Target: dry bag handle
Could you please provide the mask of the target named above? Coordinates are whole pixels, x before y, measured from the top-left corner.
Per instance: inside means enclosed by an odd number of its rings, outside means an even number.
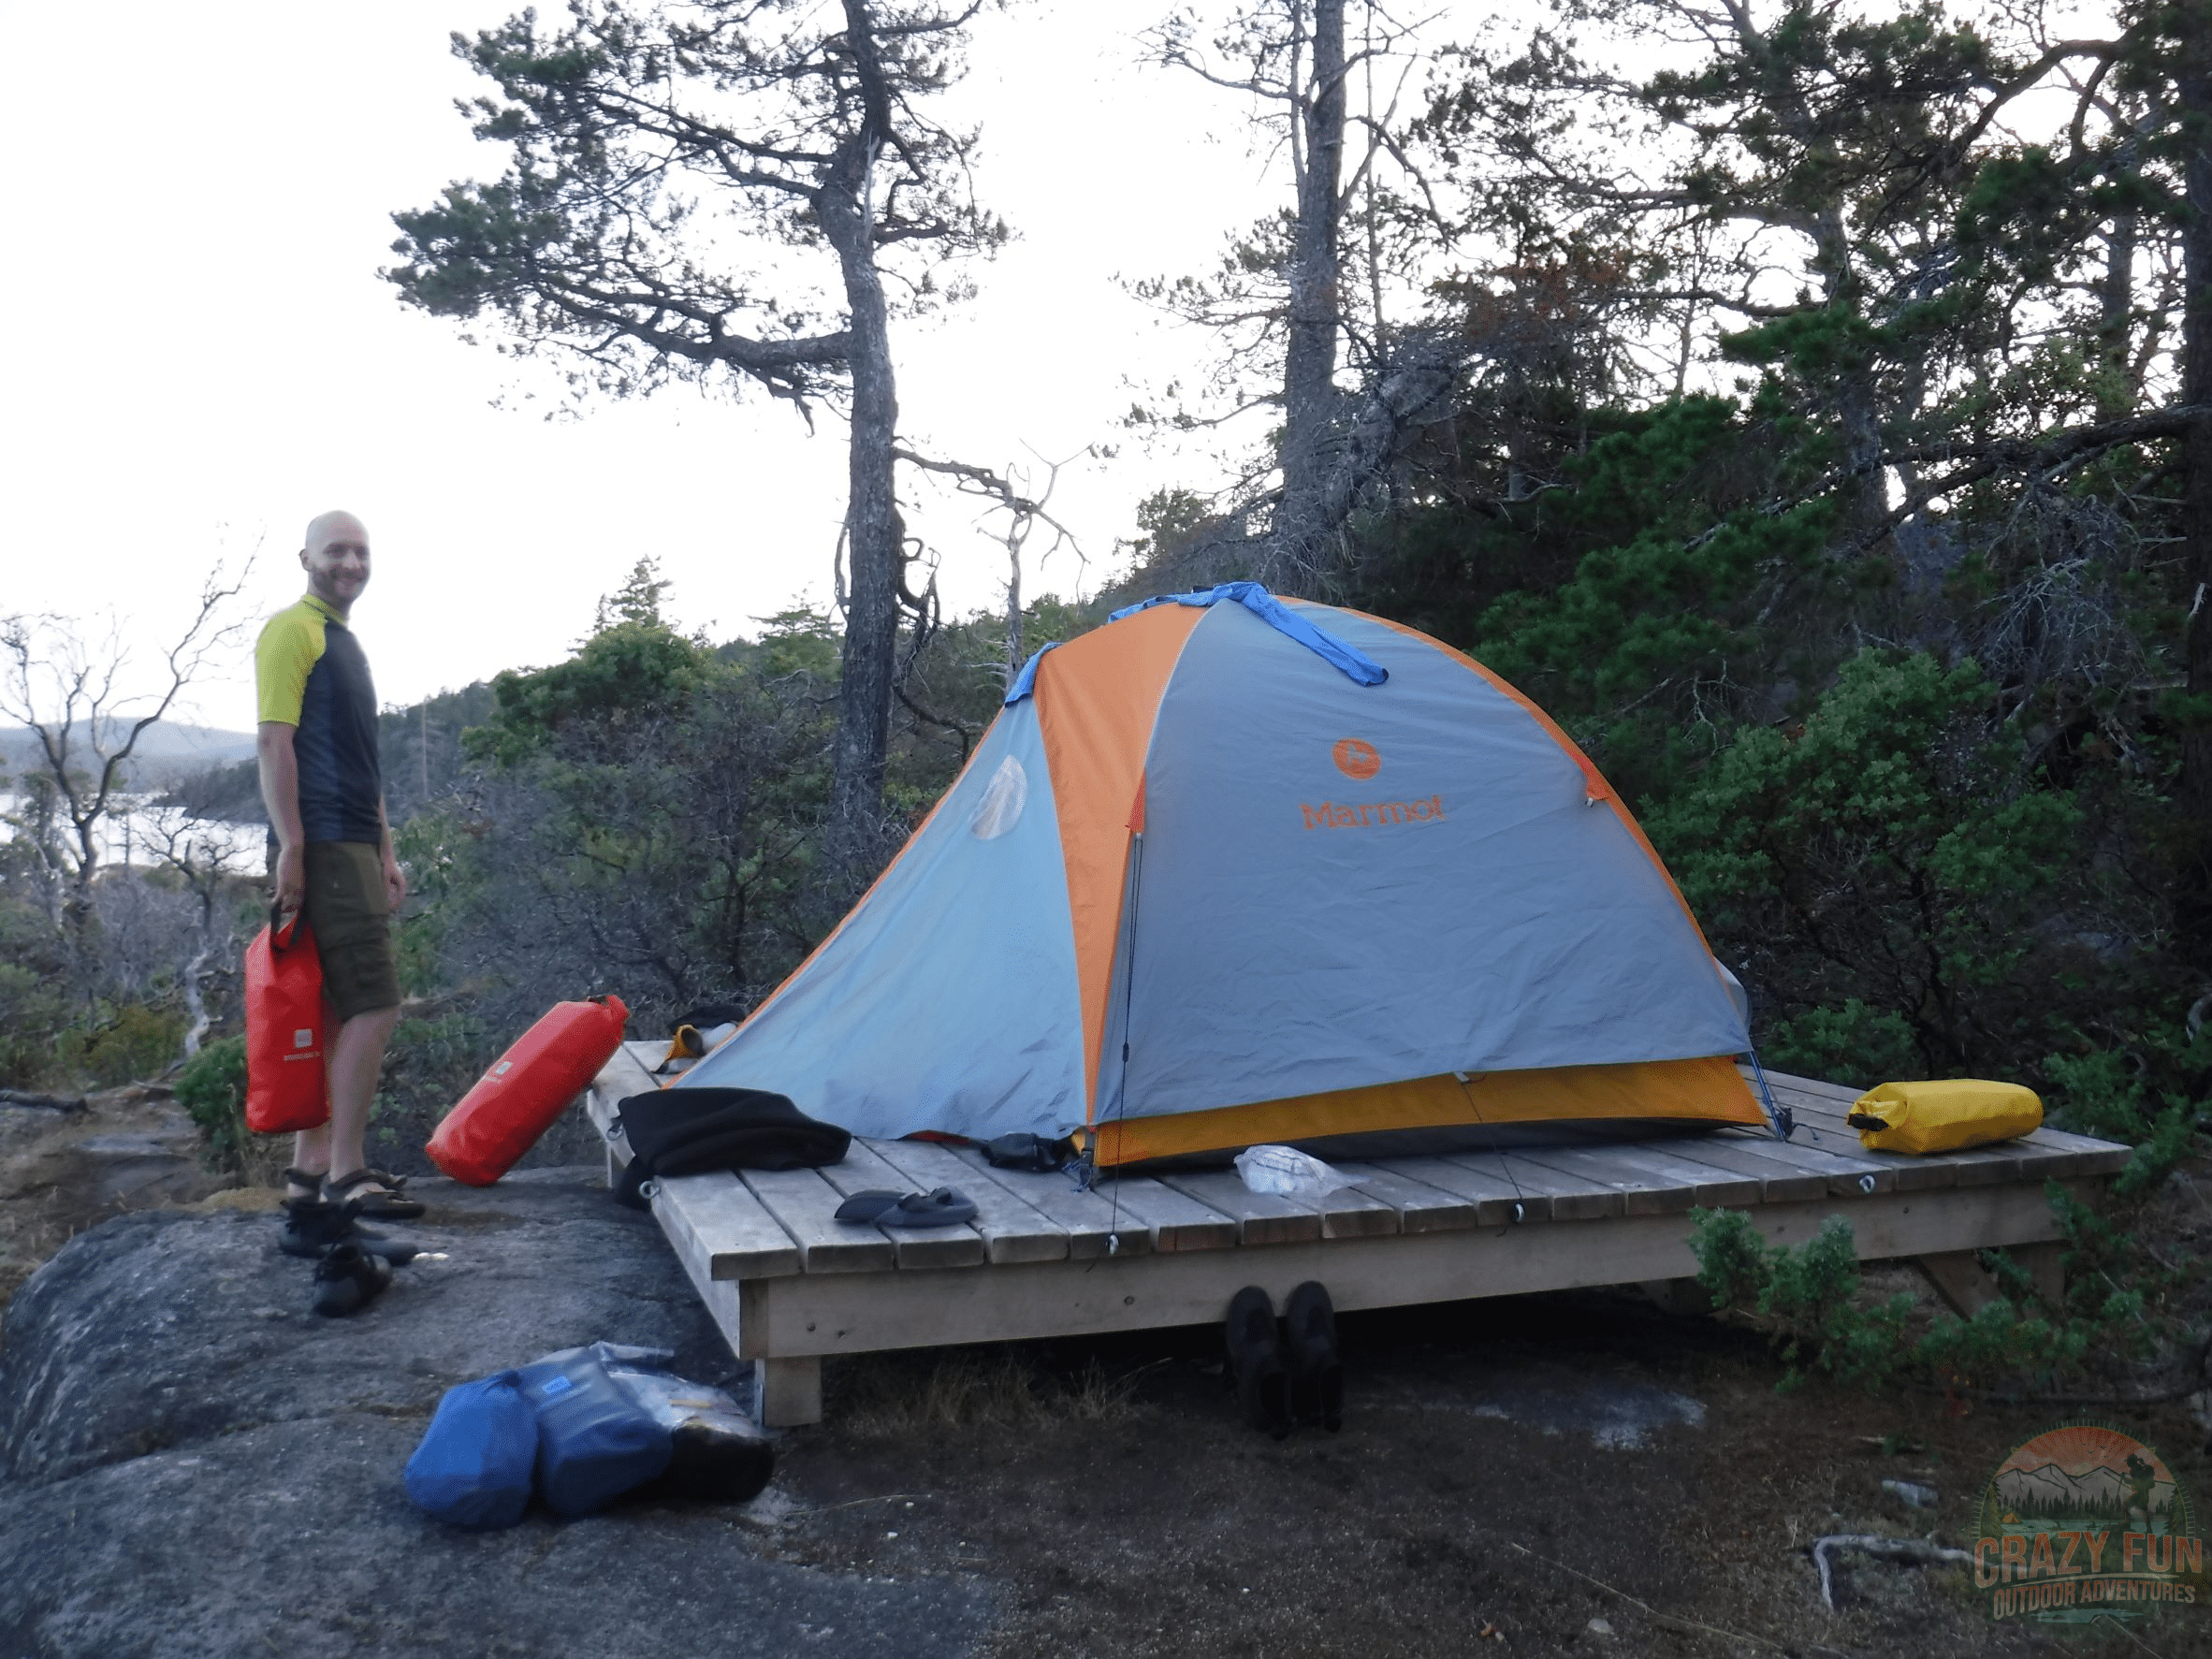
[[[298,926],[304,914],[304,905],[291,912],[293,920],[287,930],[282,920],[284,913],[279,900],[272,899],[269,910],[269,929],[272,953],[280,953],[297,942]]]

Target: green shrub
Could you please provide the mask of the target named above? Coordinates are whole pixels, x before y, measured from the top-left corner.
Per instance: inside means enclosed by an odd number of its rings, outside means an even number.
[[[2196,1125],[2196,1108],[2183,1094],[2163,1091],[2154,1104],[2140,1066],[2125,1052],[2106,1050],[2075,1056],[2054,1055],[2045,1058],[2043,1066],[2054,1087],[2057,1122],[2068,1129],[2132,1145],[2136,1151],[2114,1186],[2117,1195],[2128,1198],[2155,1186],[2190,1150]]]
[[[1915,1301],[1904,1293],[1868,1307],[1859,1301],[1861,1283],[1852,1227],[1842,1216],[1828,1216],[1812,1240],[1797,1247],[1767,1245],[1742,1212],[1694,1209],[1691,1245],[1701,1265],[1697,1279],[1721,1312],[1732,1309],[1751,1315],[1769,1333],[1787,1367],[1779,1391],[1790,1391],[1805,1381],[1805,1365],[1816,1365],[1840,1380],[1877,1388],[1896,1368],[1905,1323]]]
[[[1692,785],[1647,817],[1647,826],[1723,959],[1742,964],[1772,1023],[1761,1039],[1773,1061],[1858,1074],[2007,1077],[2109,1002],[2108,972],[2080,952],[2037,946],[2035,928],[2065,905],[2089,900],[2081,888],[2084,812],[2071,794],[2023,781],[2023,738],[2009,725],[1991,721],[1999,690],[1972,661],[1946,665],[1930,655],[1865,650],[1846,663],[1801,727],[1744,729]]]
[[[2186,1341],[2184,1327],[2163,1314],[2181,1275],[2145,1257],[2131,1235],[2052,1183],[2045,1189],[2062,1235],[2069,1283],[2064,1307],[2046,1310],[2037,1299],[2030,1275],[2001,1250],[1983,1252],[2001,1293],[1968,1319],[1942,1313],[1915,1336],[1916,1297],[1903,1292],[1877,1302],[1864,1298],[1853,1228],[1843,1216],[1831,1215],[1803,1246],[1768,1246],[1743,1212],[1693,1209],[1691,1247],[1699,1263],[1698,1280],[1719,1310],[1742,1313],[1768,1335],[1787,1367],[1777,1391],[1795,1390],[1813,1368],[1871,1390],[1905,1376],[1946,1387],[2045,1388],[2059,1376],[2081,1374],[2093,1359],[2106,1364],[2148,1361]]]
[[[70,1023],[66,999],[54,986],[51,977],[30,966],[0,960],[0,1087],[35,1089],[51,1081],[57,1070],[56,1037]]]
[[[181,1050],[187,1023],[182,1012],[140,1003],[128,1003],[95,1022],[64,1030],[56,1048],[63,1067],[72,1071],[88,1074],[98,1086],[112,1086],[153,1076],[166,1070]]]
[[[1796,1017],[1776,1020],[1762,1041],[1763,1058],[1775,1069],[1806,1076],[1848,1082],[1862,1086],[1920,1075],[1920,1067],[1910,1026],[1892,1010],[1870,1008],[1857,997],[1849,997],[1839,1007],[1816,1007]]]
[[[176,1085],[176,1098],[206,1137],[202,1157],[210,1168],[232,1173],[244,1173],[253,1139],[244,1120],[246,1084],[245,1045],[243,1036],[232,1036],[208,1044],[186,1065]]]

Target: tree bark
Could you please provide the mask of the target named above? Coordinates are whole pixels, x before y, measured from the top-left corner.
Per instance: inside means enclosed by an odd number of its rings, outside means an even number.
[[[2182,823],[2177,913],[2179,942],[2187,957],[2199,968],[2212,967],[2212,722],[2201,712],[2212,703],[2212,417],[2198,416],[2184,438],[2183,540],[2190,604],[2186,640],[2187,688],[2190,708],[2183,738],[2179,797]],[[2182,46],[2175,70],[2189,216],[2183,227],[2184,298],[2181,400],[2188,407],[2212,402],[2212,4],[2196,0],[2184,8]]]
[[[1834,393],[1845,462],[1853,470],[1855,481],[1846,497],[1854,540],[1861,545],[1885,531],[1889,521],[1885,471],[1875,463],[1884,449],[1882,423],[1871,368],[1862,364],[1840,370],[1835,378]],[[1813,236],[1816,251],[1813,265],[1824,280],[1826,303],[1831,310],[1854,316],[1864,311],[1865,296],[1853,255],[1852,239],[1842,206],[1831,203],[1819,213]]]
[[[2132,371],[2133,268],[2139,239],[2139,225],[2134,212],[2117,214],[2105,242],[2105,269],[2099,289],[2099,323],[2097,338],[2097,417],[2101,422],[2124,418],[2136,407],[2137,391]]]
[[[1339,227],[1341,205],[1339,191],[1346,119],[1345,0],[1314,0],[1311,70],[1306,96],[1295,117],[1302,126],[1302,162],[1297,180],[1297,221],[1288,276],[1289,300],[1282,448],[1283,488],[1266,577],[1273,583],[1310,581],[1325,568],[1321,545],[1333,527],[1323,511],[1335,407],[1334,375],[1341,318]]]
[[[817,200],[825,236],[838,255],[849,313],[851,396],[847,528],[851,572],[846,631],[842,648],[838,724],[834,749],[829,845],[832,862],[848,884],[870,878],[882,852],[881,802],[893,689],[903,529],[896,508],[894,476],[897,408],[885,296],[875,258],[874,164],[890,134],[889,105],[866,0],[845,0],[848,37],[866,108],[861,134],[847,148]]]

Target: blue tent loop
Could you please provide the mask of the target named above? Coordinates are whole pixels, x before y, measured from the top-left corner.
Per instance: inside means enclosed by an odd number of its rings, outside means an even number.
[[[1010,686],[1003,700],[1003,706],[1011,706],[1032,694],[1038,669],[1043,656],[1055,648],[1061,642],[1054,642],[1044,646],[1031,656],[1020,670]]]
[[[1363,653],[1288,609],[1261,585],[1252,581],[1235,581],[1202,590],[1155,597],[1113,612],[1108,618],[1110,624],[1154,606],[1171,604],[1202,609],[1223,602],[1236,603],[1283,634],[1313,651],[1358,684],[1371,687],[1386,682],[1388,671]],[[1039,662],[1055,646],[1048,644],[1028,660],[1008,690],[1004,702],[1009,706],[1032,694]]]
[[[1306,647],[1359,684],[1372,686],[1386,682],[1389,672],[1369,657],[1288,609],[1259,583],[1247,580],[1226,583],[1208,589],[1156,597],[1111,613],[1109,623],[1166,603],[1202,609],[1226,601],[1237,604],[1288,637]]]

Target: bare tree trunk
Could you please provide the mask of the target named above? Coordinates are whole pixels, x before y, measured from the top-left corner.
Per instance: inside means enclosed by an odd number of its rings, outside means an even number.
[[[2183,737],[2178,801],[2183,820],[2177,908],[2181,948],[2199,967],[2212,967],[2212,723],[2201,711],[2212,706],[2212,417],[2194,420],[2184,442],[2183,531],[2185,565],[2190,594],[2186,641],[2187,686],[2191,711]],[[2194,17],[2183,25],[2184,47],[2175,75],[2186,146],[2182,165],[2190,213],[2183,227],[2184,300],[2181,401],[2187,406],[2212,402],[2212,6],[2198,0],[2185,9]]]
[[[2137,250],[2139,230],[2137,216],[2131,212],[2117,215],[2105,246],[2105,270],[2099,290],[2099,323],[2097,338],[2097,418],[2101,423],[2123,419],[2135,412],[2135,389],[2132,369],[2132,334],[2134,294],[2133,267]]]
[[[1856,470],[1847,499],[1852,529],[1858,538],[1877,533],[1888,518],[1887,487],[1884,470],[1875,464],[1883,450],[1882,424],[1870,369],[1863,364],[1839,370],[1833,387],[1846,465]],[[1823,277],[1826,304],[1833,309],[1856,309],[1864,298],[1852,255],[1850,236],[1841,206],[1831,205],[1819,214],[1814,238],[1816,250],[1813,265]]]
[[[870,877],[881,852],[881,802],[892,699],[903,529],[895,505],[894,452],[897,410],[885,297],[875,259],[873,182],[874,163],[890,132],[889,105],[866,0],[845,0],[848,39],[867,106],[862,134],[849,148],[818,201],[825,236],[839,256],[850,316],[851,398],[847,526],[851,559],[851,586],[842,656],[838,726],[834,747],[830,837],[831,860],[849,882]]]
[[[1010,559],[1006,605],[1005,644],[1005,684],[1011,687],[1025,662],[1021,558],[1025,522],[1017,516],[1006,537]]]
[[[1322,567],[1321,544],[1332,528],[1321,513],[1335,407],[1334,375],[1341,320],[1339,226],[1341,204],[1339,191],[1346,115],[1345,0],[1314,0],[1311,68],[1307,95],[1294,118],[1302,128],[1302,161],[1297,180],[1297,220],[1288,279],[1289,301],[1282,449],[1283,489],[1266,575],[1273,582],[1310,580]]]
[[[181,977],[182,993],[188,1022],[182,1043],[183,1056],[189,1060],[199,1053],[212,1020],[206,1005],[200,978],[215,947],[205,943],[187,963]]]

